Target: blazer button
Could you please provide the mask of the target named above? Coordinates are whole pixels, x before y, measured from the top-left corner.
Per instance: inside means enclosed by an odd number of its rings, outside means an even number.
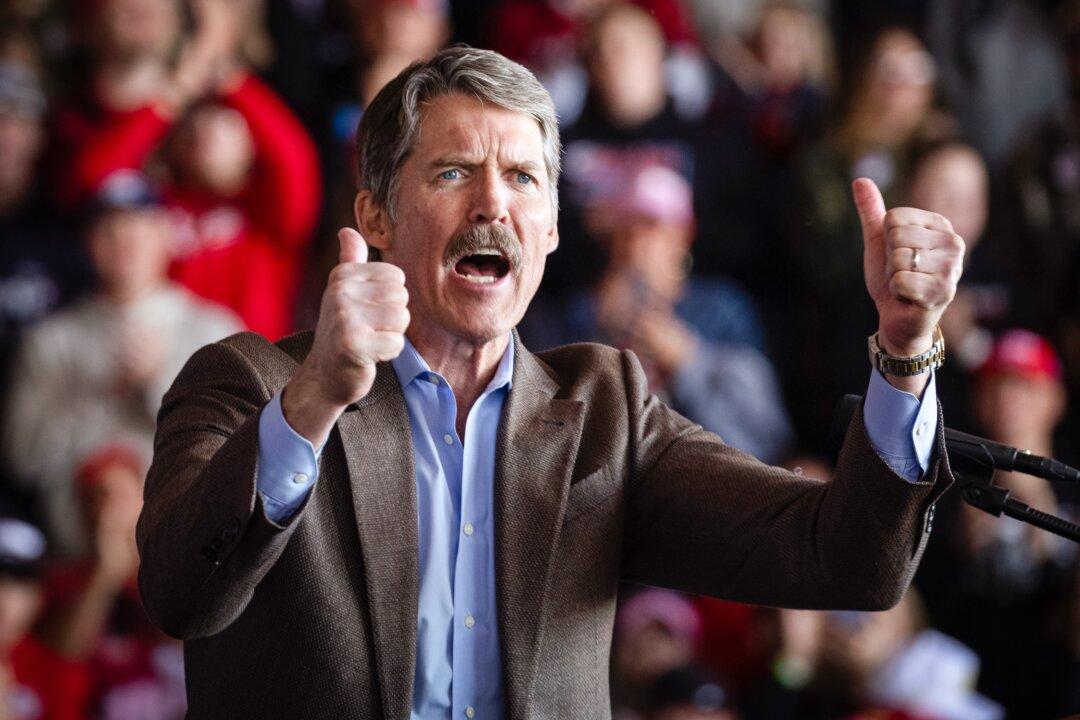
[[[240,527],[240,522],[238,519],[234,518],[223,528],[220,534],[220,539],[226,543],[228,543],[235,539],[239,533]]]

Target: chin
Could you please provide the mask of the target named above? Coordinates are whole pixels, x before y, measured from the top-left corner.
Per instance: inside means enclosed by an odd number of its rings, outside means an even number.
[[[510,332],[513,327],[512,325],[473,323],[467,325],[458,327],[454,329],[455,334],[470,341],[475,344],[479,344],[489,342],[505,336]]]
[[[497,339],[506,335],[511,331],[515,324],[509,320],[505,314],[496,312],[487,312],[483,309],[475,309],[455,314],[448,326],[455,335],[475,343],[482,343]]]

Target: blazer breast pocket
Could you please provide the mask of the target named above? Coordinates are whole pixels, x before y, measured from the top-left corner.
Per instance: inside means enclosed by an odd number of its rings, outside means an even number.
[[[620,479],[615,475],[610,466],[604,466],[572,483],[568,493],[567,504],[563,522],[564,526],[579,517],[600,506],[618,495],[622,488]]]

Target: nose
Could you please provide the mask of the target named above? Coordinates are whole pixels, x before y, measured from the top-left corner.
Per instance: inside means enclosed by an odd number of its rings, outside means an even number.
[[[509,221],[508,210],[508,191],[500,176],[499,172],[486,168],[473,187],[474,191],[469,212],[469,222],[477,224],[496,223],[505,223]]]

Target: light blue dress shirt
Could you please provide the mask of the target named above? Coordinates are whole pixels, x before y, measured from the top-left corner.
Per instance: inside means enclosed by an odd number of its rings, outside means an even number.
[[[392,364],[403,391],[411,427],[418,504],[419,574],[417,654],[412,711],[413,720],[503,717],[503,694],[496,614],[493,493],[497,430],[513,375],[513,341],[512,337],[493,377],[467,415],[464,441],[456,434],[456,398],[446,380],[431,369],[409,341]],[[317,477],[319,449],[290,429],[282,415],[279,392],[260,416],[258,485],[268,516],[274,520],[285,520],[300,506]]]
[[[512,338],[490,383],[467,415],[464,441],[455,433],[456,399],[445,379],[433,372],[409,341],[392,364],[403,391],[411,426],[418,501],[419,585],[417,653],[412,711],[413,720],[472,718],[497,719],[504,716],[495,591],[493,498],[496,438],[504,403],[513,381],[513,342]],[[936,385],[932,378],[921,401],[913,395],[895,389],[874,370],[863,407],[868,437],[883,460],[905,480],[916,482],[929,466],[937,425]],[[279,391],[265,407],[260,418],[257,486],[270,519],[284,522],[300,507],[317,478],[320,450],[291,429],[283,417]]]

